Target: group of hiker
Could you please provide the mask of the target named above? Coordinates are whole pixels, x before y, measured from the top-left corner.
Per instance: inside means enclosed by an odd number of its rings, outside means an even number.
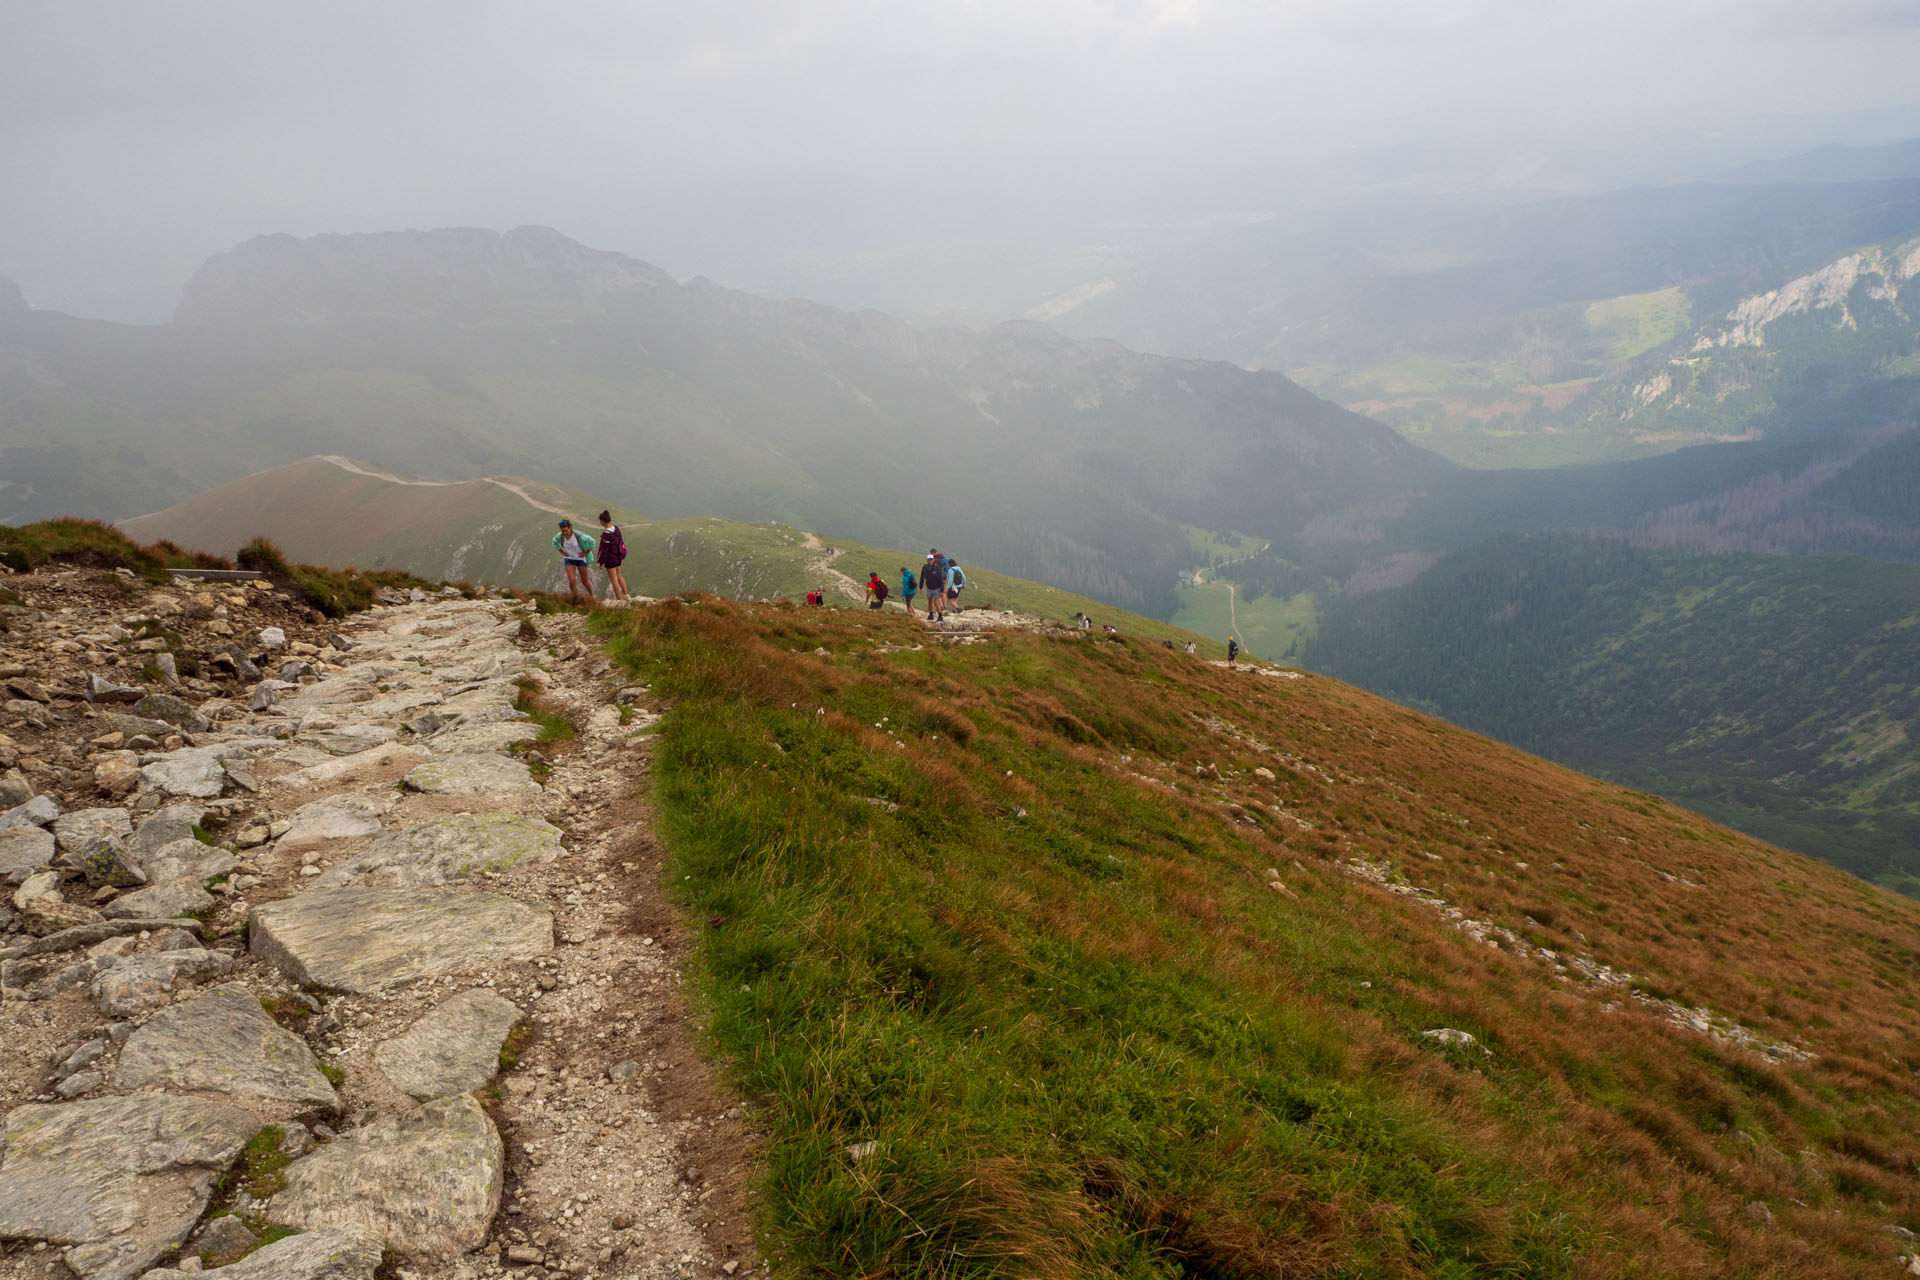
[[[562,518],[551,543],[562,558],[570,600],[578,602],[583,591],[589,601],[598,597],[590,573],[591,564],[597,563],[608,575],[608,599],[631,604],[632,597],[627,588],[621,568],[627,553],[624,537],[608,510],[603,510],[598,517],[601,526],[597,537],[576,531],[569,518]]]
[[[596,562],[608,575],[609,599],[631,603],[621,568],[627,553],[624,537],[607,509],[599,513],[600,528],[597,538],[576,531],[570,519],[562,518],[552,544],[563,560],[570,600],[578,601],[582,591],[590,601],[597,595],[589,570]],[[959,598],[967,585],[966,575],[957,561],[933,547],[917,574],[909,566],[899,566],[902,604],[910,614],[915,610],[915,596],[924,596],[928,621],[939,621],[949,612],[960,612]],[[872,572],[864,587],[867,609],[881,610],[892,592],[877,570]],[[823,608],[827,602],[824,586],[806,592],[806,605]],[[1235,663],[1240,649],[1237,638],[1229,637],[1227,663]],[[1081,630],[1092,630],[1092,619],[1077,610],[1073,619]],[[1191,641],[1185,647],[1190,656],[1198,651]],[[1117,635],[1117,630],[1109,624],[1104,627],[1106,634]]]

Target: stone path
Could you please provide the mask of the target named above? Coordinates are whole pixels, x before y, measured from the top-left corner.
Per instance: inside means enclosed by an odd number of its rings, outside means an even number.
[[[280,653],[286,635],[262,633],[267,668],[245,699],[140,698],[130,714],[98,702],[84,731],[95,748],[96,803],[61,805],[9,773],[0,824],[0,1279],[167,1279],[211,1264],[236,1276],[368,1280],[389,1250],[400,1278],[470,1280],[488,1276],[649,1278],[756,1273],[743,1205],[751,1135],[690,1048],[678,999],[677,922],[657,899],[658,859],[636,798],[648,755],[646,691],[624,689],[571,617],[523,619],[512,601],[440,599],[378,609],[343,628],[324,651]],[[515,707],[522,683],[580,726],[579,738],[537,770],[524,750],[540,729]],[[247,1252],[275,1226],[304,1233]]]

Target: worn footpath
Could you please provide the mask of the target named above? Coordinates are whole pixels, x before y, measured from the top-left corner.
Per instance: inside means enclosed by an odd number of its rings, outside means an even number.
[[[675,914],[659,901],[659,864],[640,797],[648,757],[649,691],[625,688],[572,616],[530,617],[512,600],[434,597],[379,608],[334,631],[290,608],[274,627],[271,587],[165,587],[125,600],[88,598],[77,574],[13,578],[0,646],[0,1192],[0,1278],[126,1280],[216,1269],[236,1278],[745,1276],[760,1269],[743,1212],[752,1133],[692,1048],[679,997],[681,938]],[[183,674],[172,660],[181,621],[220,599],[223,647],[225,685]],[[578,729],[555,740],[555,715]]]

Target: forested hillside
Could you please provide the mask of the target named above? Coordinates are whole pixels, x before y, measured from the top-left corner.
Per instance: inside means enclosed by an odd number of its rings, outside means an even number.
[[[1920,567],[1841,557],[1707,556],[1637,548],[1613,538],[1562,536],[1506,537],[1447,557],[1410,584],[1346,600],[1328,612],[1306,657],[1317,667],[1575,767],[1664,795],[1757,834],[1908,891],[1920,890],[1920,746],[1909,736],[1920,715]]]

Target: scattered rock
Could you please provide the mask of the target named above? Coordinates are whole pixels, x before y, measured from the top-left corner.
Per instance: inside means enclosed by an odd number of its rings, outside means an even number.
[[[189,838],[174,841],[143,857],[141,863],[150,884],[159,885],[185,880],[200,886],[220,876],[230,874],[238,864],[238,860],[227,850]]]
[[[38,795],[0,814],[0,831],[22,826],[47,826],[59,818],[62,809],[52,796]]]
[[[60,817],[51,825],[60,849],[69,852],[77,852],[97,837],[108,836],[127,841],[133,835],[131,816],[126,809],[119,807],[103,807],[70,811]]]
[[[260,644],[271,652],[285,649],[287,645],[287,638],[283,628],[272,626],[260,630],[257,637]]]
[[[229,1167],[261,1124],[239,1108],[217,1101],[150,1093],[54,1105],[23,1104],[8,1115],[0,1146],[0,1238],[46,1239],[69,1245],[63,1257],[71,1269],[88,1280],[129,1280],[182,1242],[207,1205],[216,1178]]]
[[[138,786],[140,779],[140,769],[135,752],[123,750],[105,752],[95,761],[93,777],[95,787],[102,795],[116,799],[126,796]]]
[[[114,1082],[124,1090],[160,1086],[182,1091],[225,1093],[236,1103],[269,1119],[292,1115],[312,1107],[334,1108],[338,1101],[304,1041],[275,1022],[246,988],[236,984],[217,987],[154,1014],[132,1036],[122,1050]]]
[[[157,810],[140,822],[129,845],[130,851],[137,855],[146,855],[174,842],[193,838],[193,828],[204,820],[207,810],[204,806],[183,803],[166,806]]]
[[[38,826],[24,825],[0,831],[0,884],[19,885],[30,875],[46,866],[54,856],[56,841],[52,834]]]
[[[1478,1041],[1472,1034],[1453,1028],[1437,1028],[1425,1030],[1421,1033],[1423,1037],[1436,1040],[1451,1047],[1466,1048],[1478,1047]],[[1491,1053],[1483,1048],[1482,1053]]]
[[[121,686],[97,674],[90,673],[87,677],[82,696],[90,703],[135,703],[145,696],[145,690],[137,686]]]
[[[212,799],[221,796],[227,781],[227,772],[214,748],[191,748],[172,752],[142,768],[141,780],[144,785],[170,796]]]
[[[174,919],[200,916],[213,910],[217,904],[215,898],[194,879],[176,879],[121,895],[102,909],[107,919]]]
[[[162,693],[144,696],[133,707],[133,715],[163,722],[190,733],[206,732],[212,728],[211,723],[189,703],[176,695]]]
[[[547,954],[553,949],[552,918],[548,911],[497,895],[426,888],[397,890],[339,888],[317,889],[253,909],[248,921],[251,952],[297,981],[359,993],[377,991],[422,978]]]
[[[74,860],[90,885],[96,888],[107,887],[118,889],[132,888],[145,884],[148,878],[143,870],[129,860],[119,839],[110,835],[102,834],[90,838]]]
[[[354,1130],[286,1168],[287,1187],[272,1198],[270,1216],[274,1223],[309,1230],[351,1225],[376,1234],[404,1254],[449,1257],[481,1247],[500,1202],[504,1163],[503,1144],[488,1115],[475,1099],[465,1094],[428,1103],[409,1114],[378,1119]]]
[[[522,1012],[512,1002],[483,989],[473,989],[454,996],[427,1013],[403,1034],[385,1042],[375,1052],[375,1062],[383,1074],[404,1093],[423,1101],[482,1088],[496,1075],[500,1050]]]
[[[413,764],[427,758],[429,753],[421,748],[391,742],[384,745],[297,770],[273,779],[274,785],[294,788],[331,785],[357,773],[400,764]]]
[[[219,1256],[252,1248],[259,1240],[239,1218],[229,1213],[213,1217],[192,1240],[189,1247],[196,1254]]]

